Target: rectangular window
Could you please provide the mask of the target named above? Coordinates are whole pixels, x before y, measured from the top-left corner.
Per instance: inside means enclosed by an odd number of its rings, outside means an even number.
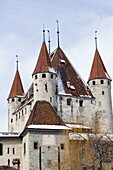
[[[4,155],[3,154],[3,145],[4,144],[0,143],[0,156]]]
[[[34,142],[34,149],[38,149],[38,142]]]
[[[86,167],[83,167],[83,170],[86,170]]]
[[[26,153],[26,143],[24,143],[24,156]]]
[[[13,148],[13,156],[15,153],[15,148]]]
[[[61,144],[61,150],[64,150],[64,144]]]
[[[104,95],[104,91],[102,91],[102,95]]]
[[[50,97],[50,101],[52,104],[52,97]]]
[[[47,84],[45,84],[45,89],[47,92]]]
[[[7,154],[9,154],[9,146],[7,149]]]

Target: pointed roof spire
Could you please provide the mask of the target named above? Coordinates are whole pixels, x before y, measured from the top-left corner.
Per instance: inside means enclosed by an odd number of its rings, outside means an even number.
[[[97,31],[95,31],[95,44],[97,50]]]
[[[45,24],[43,22],[43,42],[45,42]]]
[[[58,49],[60,47],[59,36],[59,32],[60,34],[59,29],[59,22],[60,21],[56,20],[57,24],[57,36],[58,40],[57,38],[58,44]]]
[[[50,54],[50,42],[51,44],[50,37],[50,32],[51,31],[47,30],[48,34],[48,40],[49,52],[49,56]]]
[[[110,74],[108,74],[103,62],[99,53],[97,49],[96,49],[93,62],[90,74],[88,82],[89,81],[93,79],[103,78],[104,79],[110,79],[111,80],[110,76],[108,75]]]
[[[16,55],[17,59],[16,63],[17,61],[17,72],[18,70],[18,61],[19,63],[18,59],[18,55]]]
[[[14,97],[20,96],[24,96],[24,91],[22,83],[18,69],[18,60],[16,61],[17,63],[17,68],[14,80],[12,86],[10,93],[8,97],[8,99]],[[17,55],[16,56],[17,58]]]
[[[39,56],[36,66],[34,70],[33,75],[39,72],[54,72],[53,68],[52,70],[52,65],[50,59],[46,45],[45,41],[44,43],[43,41]]]

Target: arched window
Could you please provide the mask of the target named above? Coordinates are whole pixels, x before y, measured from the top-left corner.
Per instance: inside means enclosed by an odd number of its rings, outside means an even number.
[[[35,79],[37,79],[37,75],[35,75]]]
[[[104,84],[104,80],[100,80],[100,83],[103,84]]]
[[[79,106],[82,107],[83,105],[83,100],[80,100],[79,102]]]
[[[71,105],[71,103],[72,99],[68,98],[67,101],[67,105]]]
[[[95,81],[92,81],[92,84],[95,85]]]
[[[16,99],[12,98],[12,102],[16,101],[14,100]]]

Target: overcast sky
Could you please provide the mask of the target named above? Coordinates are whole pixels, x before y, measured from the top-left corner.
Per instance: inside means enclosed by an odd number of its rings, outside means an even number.
[[[113,1],[111,0],[49,0],[0,0],[0,131],[7,131],[8,117],[7,98],[9,94],[14,77],[16,69],[16,55],[20,56],[19,57],[19,69],[25,92],[27,91],[32,81],[32,73],[35,67],[36,61],[37,61],[42,42],[42,33],[43,23],[45,23],[45,30],[49,29],[51,33],[51,51],[57,47],[56,32],[56,20],[59,20],[60,32],[60,45],[63,50],[71,62],[85,81],[87,82],[90,72],[95,50],[95,43],[94,39],[95,35],[95,30],[99,31],[98,32],[98,49],[103,60],[106,68],[112,79],[113,77]],[[47,40],[47,33],[46,35],[46,42]]]

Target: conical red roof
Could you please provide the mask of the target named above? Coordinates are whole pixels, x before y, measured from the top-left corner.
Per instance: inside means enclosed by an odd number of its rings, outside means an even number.
[[[93,62],[90,74],[88,82],[89,81],[93,79],[101,78],[105,78],[106,80],[106,78],[111,80],[110,76],[108,75],[110,74],[108,74],[103,62],[97,49],[96,49]]]
[[[18,96],[24,96],[24,91],[21,80],[19,73],[19,72],[17,69],[15,76],[11,90],[8,98],[10,98]]]
[[[33,75],[39,72],[49,72],[50,71],[51,73],[50,68],[52,68],[52,66],[48,52],[46,45],[45,41],[44,43],[43,41],[39,56],[36,66],[34,70]]]

